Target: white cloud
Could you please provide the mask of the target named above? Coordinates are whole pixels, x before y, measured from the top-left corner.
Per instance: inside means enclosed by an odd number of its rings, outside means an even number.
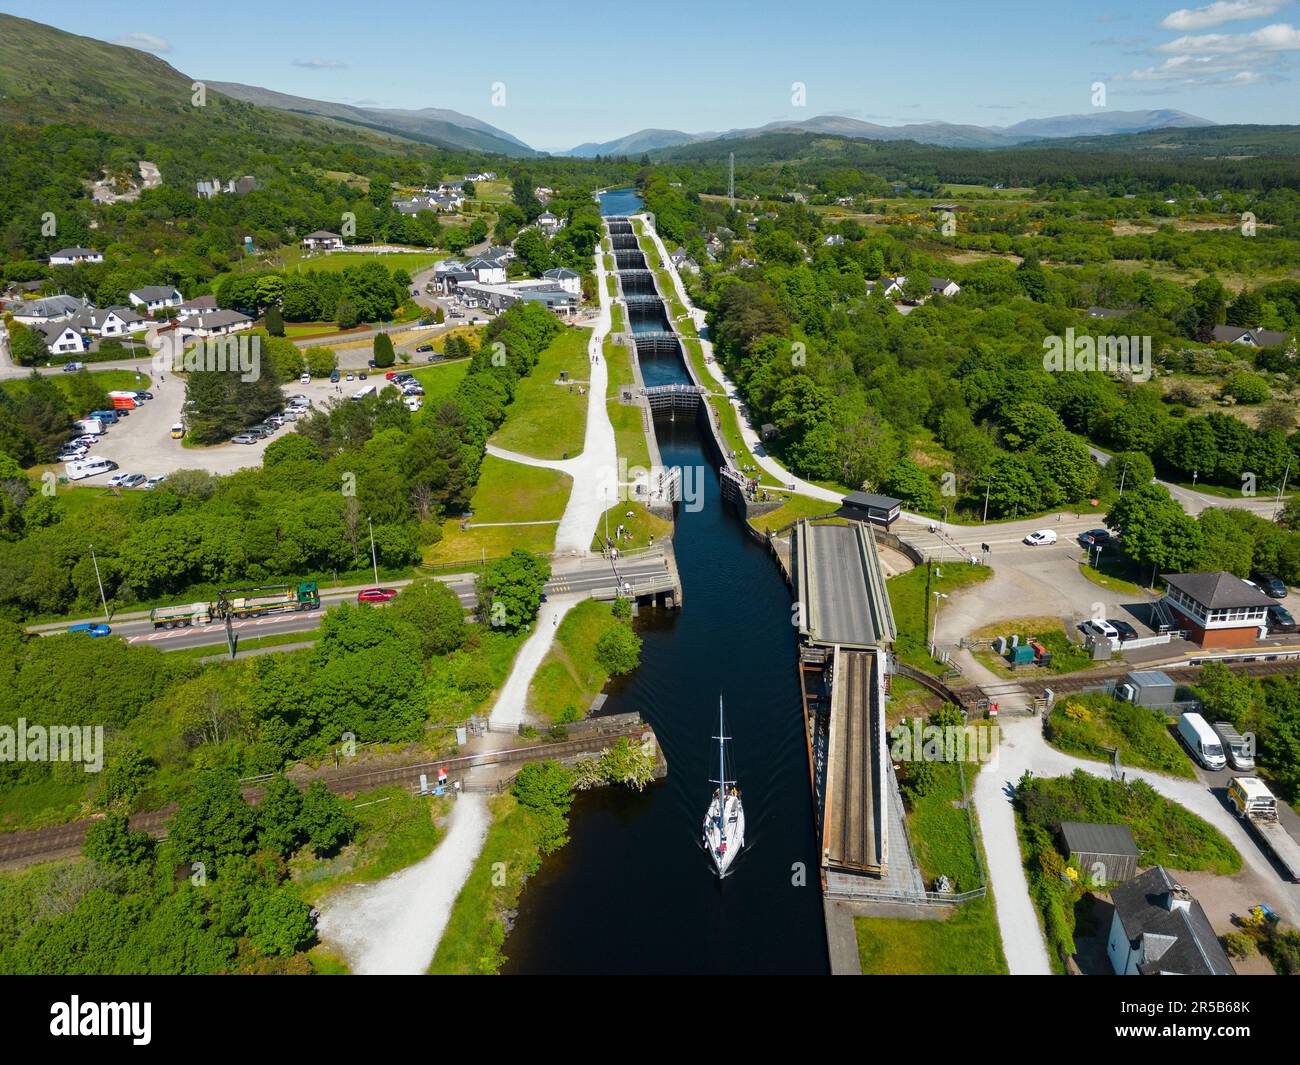
[[[291,62],[293,66],[314,69],[343,69],[347,67],[346,63],[339,61],[334,61],[317,58],[305,60],[296,59]]]
[[[112,43],[118,45],[160,54],[170,53],[173,47],[169,41],[156,35],[144,32],[132,32],[115,39]]]
[[[1243,52],[1279,52],[1300,50],[1300,31],[1288,24],[1278,23],[1248,33],[1232,34],[1207,34],[1196,36],[1184,36],[1158,46],[1155,51],[1180,55],[1220,55],[1239,54]]]
[[[1192,9],[1179,9],[1166,16],[1160,23],[1162,28],[1178,31],[1193,31],[1220,25],[1230,21],[1265,17],[1273,14],[1287,4],[1288,0],[1218,0],[1205,6]]]

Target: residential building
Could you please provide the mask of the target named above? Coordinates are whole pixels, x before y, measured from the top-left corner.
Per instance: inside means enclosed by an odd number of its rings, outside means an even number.
[[[102,263],[104,259],[102,253],[93,249],[81,247],[68,247],[52,253],[49,259],[49,265],[78,265],[84,263]]]
[[[1267,633],[1267,609],[1275,603],[1256,587],[1229,573],[1221,571],[1162,575],[1167,587],[1166,593],[1156,605],[1157,613],[1168,617],[1171,627],[1187,630],[1189,639],[1205,648],[1251,646]]]
[[[239,312],[231,310],[218,310],[193,314],[179,320],[175,327],[181,334],[183,340],[194,338],[204,339],[232,334],[252,327],[254,320]]]
[[[87,347],[85,338],[79,329],[70,322],[49,322],[40,324],[35,327],[41,334],[50,355],[63,354],[83,354]]]
[[[1286,343],[1290,337],[1285,332],[1269,331],[1257,326],[1253,328],[1237,326],[1222,325],[1213,327],[1211,334],[1212,340],[1230,344],[1241,344],[1254,347],[1265,347]]]
[[[1114,910],[1106,952],[1116,975],[1236,975],[1200,903],[1161,866],[1156,866],[1111,889]]]
[[[537,219],[538,226],[549,233],[553,233],[561,227],[562,223],[559,217],[549,210],[541,212]]]
[[[180,319],[196,314],[218,310],[215,295],[203,295],[183,302],[176,307]]]
[[[543,280],[554,282],[557,287],[576,296],[581,295],[581,274],[571,269],[561,267],[548,270],[541,275]]]
[[[460,282],[457,286],[458,293],[465,302],[472,306],[482,306],[497,312],[503,311],[520,302],[539,302],[561,317],[568,317],[577,312],[578,297],[572,293],[556,287],[550,282],[534,280],[499,284],[486,284],[475,281]]]
[[[142,308],[151,313],[157,310],[179,307],[184,300],[179,290],[169,286],[146,286],[128,293],[129,302],[134,306]]]
[[[823,243],[827,246],[842,246],[845,242],[845,238],[839,234],[829,234],[824,239]]]
[[[506,268],[501,262],[480,257],[469,260],[463,266],[464,271],[472,273],[476,281],[483,284],[504,284],[508,278]]]
[[[936,278],[932,277],[930,280],[930,292],[931,296],[939,295],[946,297],[952,297],[956,295],[961,291],[960,286],[955,282],[946,278]]]
[[[67,320],[91,308],[87,302],[79,298],[67,295],[59,295],[40,299],[15,301],[8,309],[18,323],[29,326],[51,322]]]
[[[311,250],[340,250],[344,248],[343,238],[339,234],[327,231],[314,231],[303,238],[301,242],[304,249]]]

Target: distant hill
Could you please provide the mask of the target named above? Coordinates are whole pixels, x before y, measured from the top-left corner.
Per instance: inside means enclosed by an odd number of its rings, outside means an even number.
[[[536,151],[519,139],[476,118],[448,109],[428,108],[413,110],[361,107],[294,96],[258,87],[226,82],[209,82],[210,88],[238,100],[291,113],[309,115],[447,148],[475,150],[517,156],[536,156]]]
[[[1240,157],[1267,156],[1300,156],[1300,125],[1221,125],[1205,128],[1165,129],[1097,137],[1076,137],[1029,142],[1021,146],[1028,149],[1049,148],[1063,150],[1102,150],[1110,152],[1137,153],[1153,156]]]
[[[567,154],[578,156],[629,155],[709,141],[743,139],[780,132],[816,133],[880,141],[912,141],[945,147],[976,148],[1008,147],[1046,138],[1102,136],[1176,127],[1214,127],[1214,122],[1180,111],[1167,109],[1144,111],[1101,111],[1091,114],[1059,116],[1028,120],[1006,127],[988,127],[940,122],[916,123],[898,126],[887,126],[836,115],[822,115],[807,119],[778,121],[755,127],[691,134],[675,130],[646,129],[617,140],[579,145]]]
[[[467,149],[513,155],[534,155],[533,150],[518,140],[472,117],[445,110],[389,111],[323,103],[228,83],[208,82],[205,107],[192,105],[193,79],[150,53],[66,32],[44,24],[0,13],[0,123],[42,125],[67,122],[119,134],[156,136],[179,132],[194,133],[197,122],[223,131],[335,143],[359,142],[373,145],[416,142],[459,150]]]

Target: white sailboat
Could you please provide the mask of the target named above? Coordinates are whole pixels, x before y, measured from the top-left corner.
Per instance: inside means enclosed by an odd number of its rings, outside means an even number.
[[[721,694],[719,700],[719,733],[715,738],[718,742],[718,778],[710,781],[716,785],[704,822],[703,831],[704,844],[714,863],[719,879],[727,876],[744,843],[745,817],[740,793],[735,780],[727,778],[725,746],[728,739],[723,726],[723,704]]]

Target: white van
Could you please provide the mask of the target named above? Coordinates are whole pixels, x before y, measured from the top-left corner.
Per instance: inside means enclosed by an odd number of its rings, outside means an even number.
[[[351,397],[352,400],[359,401],[376,394],[376,388],[372,385],[367,385],[357,390]]]
[[[1179,735],[1197,761],[1207,770],[1219,770],[1225,768],[1227,763],[1220,738],[1200,714],[1189,712],[1182,715],[1178,727]]]
[[[102,420],[97,418],[85,418],[74,421],[74,428],[82,435],[89,435],[98,436],[103,434],[104,430],[104,426]]]
[[[119,468],[117,463],[104,458],[91,456],[79,461],[73,461],[66,464],[66,476],[72,480],[78,480],[110,472]]]

